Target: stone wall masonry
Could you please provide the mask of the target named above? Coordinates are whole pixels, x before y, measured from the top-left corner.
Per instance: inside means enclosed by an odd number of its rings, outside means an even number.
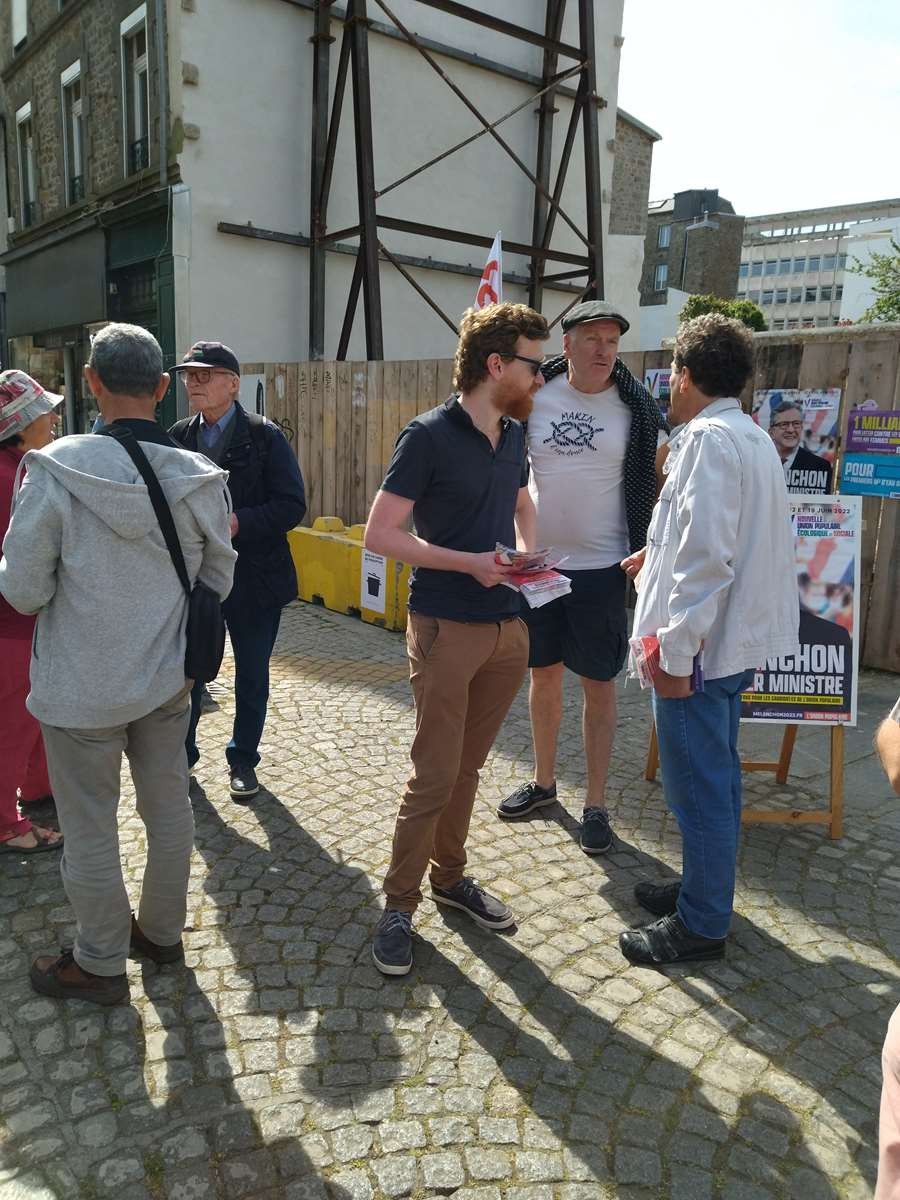
[[[744,217],[720,213],[711,215],[718,224],[718,229],[696,229],[686,233],[689,222],[673,222],[671,213],[650,213],[647,219],[644,261],[640,288],[642,305],[665,304],[665,292],[654,291],[655,267],[660,263],[668,263],[668,286],[674,286],[693,294],[712,294],[727,299],[734,298],[743,237]],[[669,248],[660,249],[657,244],[659,227],[665,224],[672,224]],[[686,236],[689,240],[685,277],[681,279]]]
[[[647,208],[651,171],[653,138],[617,115],[616,127],[615,150],[609,223],[609,234],[643,235],[647,225]]]

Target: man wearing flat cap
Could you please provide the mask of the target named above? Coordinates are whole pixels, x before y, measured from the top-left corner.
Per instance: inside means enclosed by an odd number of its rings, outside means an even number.
[[[285,437],[275,424],[243,409],[237,398],[240,385],[240,363],[232,351],[220,342],[197,342],[173,370],[182,374],[194,416],[174,424],[169,434],[187,449],[198,451],[229,472],[228,487],[232,503],[231,528],[233,545],[238,554],[232,592],[222,607],[235,659],[235,712],[233,735],[225,751],[233,800],[243,804],[260,792],[256,769],[260,760],[259,745],[265,723],[269,690],[269,663],[278,631],[282,608],[298,596],[297,578],[286,534],[301,522],[306,510],[304,488],[298,462]],[[187,741],[188,764],[193,767],[200,758],[195,736],[201,708],[202,684],[192,692],[192,709]]]
[[[534,610],[524,605],[522,614],[529,627],[531,680],[529,700],[535,761],[535,777],[515,790],[497,809],[501,818],[519,818],[557,801],[555,768],[558,734],[561,721],[563,673],[567,667],[580,678],[583,691],[583,731],[587,780],[580,843],[586,854],[607,853],[613,842],[606,802],[606,783],[616,723],[615,679],[624,665],[627,650],[626,577],[619,563],[630,553],[643,548],[656,496],[655,455],[666,425],[652,397],[617,357],[620,338],[630,325],[615,305],[594,299],[574,306],[562,321],[564,355],[544,365],[545,386],[537,393],[526,433],[531,469],[529,487],[537,510],[536,547],[551,546],[567,559],[560,569],[571,578],[571,593]]]

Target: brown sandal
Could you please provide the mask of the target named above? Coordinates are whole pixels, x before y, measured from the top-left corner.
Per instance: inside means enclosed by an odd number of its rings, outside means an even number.
[[[13,838],[0,842],[0,853],[20,855],[29,855],[62,849],[64,838],[61,833],[55,841],[50,840],[55,831],[32,825],[30,832],[34,833],[37,842],[36,846],[27,847],[10,845]],[[14,835],[18,837],[27,835]]]

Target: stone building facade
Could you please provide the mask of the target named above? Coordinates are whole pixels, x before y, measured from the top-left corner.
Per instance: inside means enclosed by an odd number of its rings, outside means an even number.
[[[170,299],[171,254],[166,258],[169,178],[177,178],[177,166],[161,148],[160,132],[166,106],[161,101],[162,71],[156,54],[158,20],[165,38],[165,4],[151,0],[53,0],[30,0],[17,8],[20,22],[23,10],[27,21],[14,29],[11,4],[0,6],[0,107],[6,127],[6,185],[10,200],[3,263],[6,273],[8,360],[66,393],[65,427],[70,431],[86,427],[92,415],[92,400],[81,381],[81,368],[88,354],[91,328],[108,319],[132,320],[152,329],[170,355],[174,353],[174,331]]]
[[[663,202],[650,205],[647,220],[641,288],[641,305],[661,305],[666,303],[668,288],[674,288],[689,294],[710,294],[729,299],[735,297],[737,265],[740,261],[745,218],[735,214],[733,205],[714,190],[697,189],[681,193]]]

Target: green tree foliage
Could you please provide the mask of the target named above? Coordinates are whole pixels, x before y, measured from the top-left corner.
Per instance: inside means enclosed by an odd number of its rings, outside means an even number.
[[[892,237],[891,242],[891,253],[872,252],[870,263],[864,264],[854,257],[852,272],[872,280],[872,289],[876,297],[875,303],[860,317],[861,321],[900,321],[900,244]]]
[[[740,321],[754,331],[764,331],[769,327],[766,318],[759,306],[750,300],[728,300],[712,295],[693,295],[688,298],[679,315],[679,320],[683,322],[707,313],[716,312]]]

